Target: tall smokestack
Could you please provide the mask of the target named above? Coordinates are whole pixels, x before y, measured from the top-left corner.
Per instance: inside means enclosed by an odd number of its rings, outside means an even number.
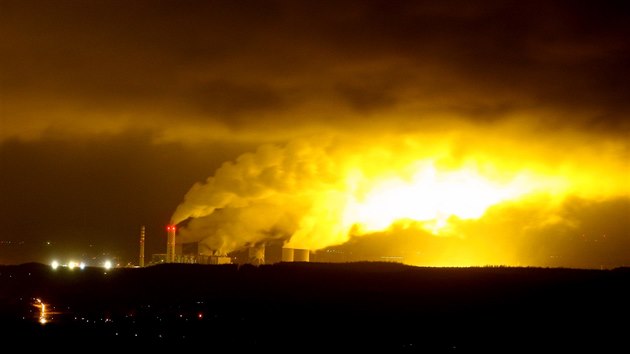
[[[167,228],[167,246],[166,259],[166,263],[174,263],[175,261],[175,246],[176,226],[174,225],[168,225]]]
[[[139,267],[144,267],[144,256],[145,252],[144,248],[145,242],[145,226],[141,226],[140,241],[139,260]]]

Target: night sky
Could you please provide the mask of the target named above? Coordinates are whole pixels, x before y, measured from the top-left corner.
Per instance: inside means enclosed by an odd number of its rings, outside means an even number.
[[[140,226],[147,226],[147,255],[165,251],[167,223],[186,218],[181,237],[205,242],[210,248],[231,251],[268,238],[283,240],[299,248],[356,247],[356,251],[382,250],[382,255],[402,255],[412,265],[533,265],[599,268],[630,265],[630,13],[628,3],[608,1],[479,1],[56,1],[0,0],[0,263],[47,262],[53,257],[107,252],[135,263]],[[379,180],[416,181],[420,167],[439,170],[433,202],[446,194],[459,205],[469,203],[485,185],[466,182],[471,175],[491,178],[493,185],[511,186],[510,194],[496,194],[478,215],[445,207],[430,216],[410,215],[407,209],[376,226],[360,220],[372,210],[356,208],[348,215],[350,201],[367,204]]]

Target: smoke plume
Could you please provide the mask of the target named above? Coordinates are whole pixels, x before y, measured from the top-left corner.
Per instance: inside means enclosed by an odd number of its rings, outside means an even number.
[[[283,145],[270,144],[261,146],[256,152],[243,154],[236,161],[225,163],[203,183],[194,184],[172,216],[172,222],[177,224],[189,219],[179,234],[183,242],[198,241],[209,249],[223,254],[267,240],[282,239],[288,247],[316,250],[345,243],[353,237],[381,232],[393,228],[419,228],[437,236],[462,235],[461,221],[483,218],[489,208],[520,203],[539,211],[529,224],[543,225],[566,222],[559,209],[567,196],[597,200],[629,195],[623,176],[625,151],[622,146],[608,142],[594,149],[590,147],[567,156],[559,151],[565,144],[575,146],[575,140],[584,138],[573,133],[555,134],[552,143],[541,136],[528,144],[524,150],[514,136],[524,128],[519,126],[513,128],[503,127],[500,134],[475,128],[475,134],[453,133],[372,137],[329,135],[297,139]],[[486,242],[492,242],[493,235],[487,235]]]

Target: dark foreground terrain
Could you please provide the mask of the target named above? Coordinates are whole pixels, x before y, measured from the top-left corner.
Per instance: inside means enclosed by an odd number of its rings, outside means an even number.
[[[630,347],[630,269],[589,270],[525,268],[420,268],[384,263],[319,264],[315,263],[286,263],[259,267],[241,266],[162,265],[138,269],[114,269],[108,272],[98,268],[53,270],[40,264],[0,267],[0,320],[2,341],[24,345],[61,344],[86,351],[125,344],[195,346],[206,353],[218,350],[292,352],[314,351],[319,352],[477,352],[570,352],[580,350],[592,352],[627,352]],[[45,324],[40,323],[41,307],[36,298],[46,304]]]

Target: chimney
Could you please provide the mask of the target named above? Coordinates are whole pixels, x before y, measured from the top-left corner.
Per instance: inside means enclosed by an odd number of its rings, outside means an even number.
[[[139,267],[144,267],[144,256],[145,252],[144,248],[145,242],[145,226],[141,226],[140,240],[139,259]]]
[[[166,263],[174,263],[175,261],[175,246],[176,226],[174,225],[168,225],[167,228],[167,246],[166,259]]]

